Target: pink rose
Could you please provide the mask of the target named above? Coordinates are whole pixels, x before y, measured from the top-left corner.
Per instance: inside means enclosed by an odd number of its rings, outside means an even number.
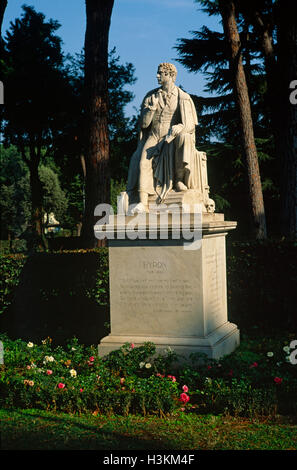
[[[190,400],[190,397],[185,393],[181,393],[179,401],[180,401],[185,404],[186,403]]]
[[[259,363],[255,362],[251,364],[250,367],[251,368],[257,367],[259,365],[257,364]]]
[[[65,388],[65,384],[63,383],[59,383],[58,386],[59,389],[61,389]]]
[[[132,343],[130,345],[131,349],[134,349],[135,345],[136,344]]]
[[[94,362],[94,358],[95,360],[94,356],[90,356],[92,357],[89,357],[89,361],[91,362]]]
[[[48,370],[46,371],[47,375],[51,375],[53,373],[52,370]]]
[[[182,388],[185,393],[187,393],[189,389],[187,389],[189,388],[185,385],[184,384]]]
[[[174,376],[170,375],[167,376],[167,377],[172,379],[173,382],[176,382],[176,378]]]
[[[78,391],[83,392],[83,388],[79,388],[81,389]]]

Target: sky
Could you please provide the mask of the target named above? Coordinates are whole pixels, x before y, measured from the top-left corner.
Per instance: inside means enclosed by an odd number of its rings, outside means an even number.
[[[200,74],[189,73],[177,60],[178,54],[174,48],[177,44],[178,38],[192,38],[191,31],[198,31],[205,25],[218,31],[223,30],[217,17],[209,17],[201,11],[200,5],[191,0],[115,0],[112,14],[109,38],[109,50],[115,47],[122,63],[132,62],[135,67],[135,76],[138,80],[132,87],[128,87],[135,95],[133,102],[127,106],[126,111],[128,116],[136,113],[145,94],[157,86],[156,73],[158,64],[162,62],[170,62],[175,64],[178,70],[176,85],[182,85],[185,91],[192,94],[208,96],[203,90],[206,84],[205,78]],[[58,21],[61,25],[56,33],[63,39],[63,52],[73,54],[79,52],[83,49],[86,23],[85,0],[8,0],[8,4],[5,14],[2,31],[4,35],[11,22],[22,15],[22,4],[33,6],[37,11],[44,13],[47,20],[51,18]]]

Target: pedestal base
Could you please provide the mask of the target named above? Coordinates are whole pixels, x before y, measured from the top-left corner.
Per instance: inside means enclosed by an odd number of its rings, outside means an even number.
[[[236,227],[236,223],[224,221],[223,214],[203,214],[199,244],[190,250],[186,249],[183,238],[175,239],[169,237],[164,240],[161,221],[156,226],[153,239],[139,239],[131,240],[127,234],[131,217],[126,224],[116,217],[112,229],[115,235],[114,239],[109,239],[110,313],[111,334],[102,339],[99,346],[99,355],[103,356],[127,343],[133,343],[137,346],[147,342],[154,343],[159,354],[169,346],[178,354],[188,357],[192,352],[205,353],[209,358],[217,359],[232,352],[239,344],[239,331],[236,326],[228,321],[227,308],[225,238],[228,232]],[[143,235],[147,235],[149,224],[145,219],[143,225]],[[107,226],[107,234],[111,229]]]
[[[147,342],[151,342],[155,344],[157,353],[162,354],[169,347],[180,356],[187,358],[193,353],[205,353],[209,358],[218,359],[229,354],[237,348],[240,342],[239,335],[239,331],[236,325],[228,322],[205,337],[183,337],[161,336],[135,336],[109,335],[102,339],[98,348],[98,352],[101,357],[106,355],[112,351],[118,349],[125,343],[132,343],[137,347]]]

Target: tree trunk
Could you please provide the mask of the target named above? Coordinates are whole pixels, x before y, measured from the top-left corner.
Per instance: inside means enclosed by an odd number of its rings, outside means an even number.
[[[31,160],[29,167],[30,177],[31,199],[31,229],[30,240],[28,240],[28,247],[30,251],[38,249],[46,249],[46,243],[43,231],[43,204],[42,185],[39,177],[38,170],[38,164]]]
[[[5,11],[7,6],[8,0],[0,0],[0,40],[2,43],[2,27],[4,15]]]
[[[254,15],[255,25],[259,32],[259,36],[261,40],[261,46],[264,59],[265,68],[267,84],[267,106],[271,121],[272,130],[275,142],[275,147],[279,149],[279,111],[280,107],[278,89],[278,73],[275,47],[273,42],[272,31],[273,26],[269,20],[265,21],[261,15],[257,10]],[[273,7],[271,4],[271,10]]]
[[[297,24],[296,20],[297,10],[297,5],[293,2],[286,2],[280,1],[278,4],[277,19],[278,27],[278,42],[279,52],[278,56],[280,73],[279,78],[279,90],[282,108],[281,109],[280,132],[282,140],[282,152],[280,156],[282,160],[281,209],[281,231],[284,236],[292,239],[296,239],[297,233],[297,104],[289,97],[293,90],[290,90],[290,84],[297,79]]]
[[[242,60],[240,40],[235,15],[235,6],[233,1],[225,0],[219,0],[219,7],[223,22],[225,37],[229,45],[230,53],[230,69],[232,73],[233,87],[235,97],[239,113],[239,122],[241,131],[243,146],[247,167],[250,197],[253,220],[253,226],[256,239],[266,239],[266,223],[264,205],[261,183],[258,159],[254,136],[253,125],[249,95]]]
[[[94,215],[94,209],[99,203],[110,203],[110,180],[109,157],[108,118],[108,40],[111,16],[114,0],[86,0],[87,25],[85,39],[85,89],[86,111],[86,153],[85,157],[86,171],[85,209],[81,234],[84,246],[89,247],[95,246],[94,227],[95,220]]]

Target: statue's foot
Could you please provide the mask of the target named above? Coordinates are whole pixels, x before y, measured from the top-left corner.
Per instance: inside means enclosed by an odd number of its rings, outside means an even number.
[[[142,202],[140,202],[134,207],[129,210],[129,215],[134,215],[140,213],[146,213],[147,211],[147,209]]]
[[[177,192],[186,191],[188,189],[186,185],[183,182],[179,181],[178,181],[175,186],[175,188]]]

